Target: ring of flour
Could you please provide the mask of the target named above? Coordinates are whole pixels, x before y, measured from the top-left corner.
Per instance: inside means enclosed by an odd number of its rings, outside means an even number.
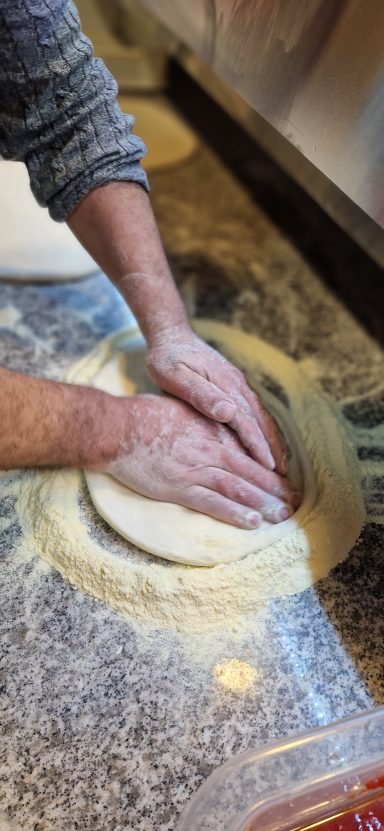
[[[14,489],[18,496],[19,516],[25,548],[35,550],[76,587],[108,603],[114,608],[155,626],[163,624],[192,632],[253,612],[274,596],[295,594],[309,587],[345,558],[359,536],[365,517],[356,454],[338,409],[316,384],[307,377],[301,366],[264,341],[220,323],[198,320],[196,327],[198,334],[211,341],[252,378],[256,367],[267,372],[287,394],[293,419],[297,425],[310,458],[317,484],[317,498],[300,525],[282,539],[238,561],[209,568],[197,568],[153,558],[125,543],[123,553],[115,554],[112,544],[107,547],[94,538],[83,519],[80,498],[87,499],[83,477],[75,470],[27,472],[15,478]],[[139,338],[137,332],[118,334],[104,342],[89,356],[73,368],[66,380],[86,384],[125,342]]]

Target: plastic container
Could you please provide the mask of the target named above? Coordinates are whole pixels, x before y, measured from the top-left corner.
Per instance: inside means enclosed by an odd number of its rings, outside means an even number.
[[[249,750],[233,758],[212,774],[199,790],[189,805],[176,831],[297,831],[310,828],[327,831],[327,824],[321,821],[354,808],[359,809],[363,803],[377,798],[384,799],[384,706],[343,720],[326,727],[296,735],[282,742],[271,744],[258,751]],[[383,829],[384,825],[362,823],[361,828]],[[349,825],[332,825],[329,821],[329,828],[349,828]]]

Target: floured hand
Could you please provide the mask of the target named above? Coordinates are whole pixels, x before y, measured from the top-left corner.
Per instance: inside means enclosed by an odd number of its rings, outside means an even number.
[[[180,400],[149,395],[140,395],[127,398],[114,398],[115,412],[113,422],[119,433],[117,456],[105,466],[104,470],[135,491],[154,499],[176,503],[245,529],[258,528],[263,517],[274,523],[282,521],[292,514],[297,506],[297,496],[293,495],[286,480],[253,459],[246,453],[235,433],[222,424],[208,419]]]
[[[221,355],[213,349],[186,327],[174,328],[162,333],[150,343],[147,359],[147,366],[150,377],[161,389],[187,402],[204,415],[218,422],[225,423],[235,431],[241,442],[255,460],[268,469],[276,469],[278,473],[285,475],[287,471],[284,443],[279,430],[272,417],[267,411],[258,397],[250,388],[243,374]]]
[[[236,433],[253,458],[269,469],[275,469],[282,474],[286,473],[283,443],[276,426],[256,395],[250,389],[241,373],[194,334],[188,322],[185,310],[167,262],[147,195],[138,184],[126,182],[110,182],[86,195],[68,219],[70,227],[103,270],[116,284],[132,310],[149,345],[148,368],[152,379],[165,391],[182,399],[210,418],[229,425]]]

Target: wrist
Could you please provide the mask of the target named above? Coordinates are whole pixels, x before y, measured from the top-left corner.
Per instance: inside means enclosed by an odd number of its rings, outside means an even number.
[[[171,336],[175,338],[186,332],[191,333],[191,329],[183,302],[177,290],[168,267],[164,273],[140,272],[132,272],[126,274],[117,281],[118,288],[130,307],[138,321],[141,330],[150,347],[154,346]]]
[[[187,317],[183,318],[185,319],[176,320],[162,325],[152,330],[147,339],[149,349],[154,349],[160,347],[164,344],[169,345],[180,343],[190,339],[191,337],[195,337],[193,330]]]
[[[85,457],[82,466],[94,470],[104,470],[116,460],[123,447],[128,450],[128,438],[130,434],[129,411],[126,398],[111,395],[99,390],[91,390],[94,395],[91,403],[93,415],[85,420],[84,427],[87,437],[85,447]]]

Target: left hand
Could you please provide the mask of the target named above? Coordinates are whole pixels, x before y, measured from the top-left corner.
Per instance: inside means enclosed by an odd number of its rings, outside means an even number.
[[[243,374],[219,353],[204,342],[190,328],[182,326],[163,331],[149,346],[147,357],[147,369],[152,380],[164,391],[185,401],[210,419],[226,424],[236,432],[242,444],[254,459],[268,469],[274,469],[283,476],[287,474],[286,451],[281,434],[271,414],[266,410],[259,397],[250,388]]]

